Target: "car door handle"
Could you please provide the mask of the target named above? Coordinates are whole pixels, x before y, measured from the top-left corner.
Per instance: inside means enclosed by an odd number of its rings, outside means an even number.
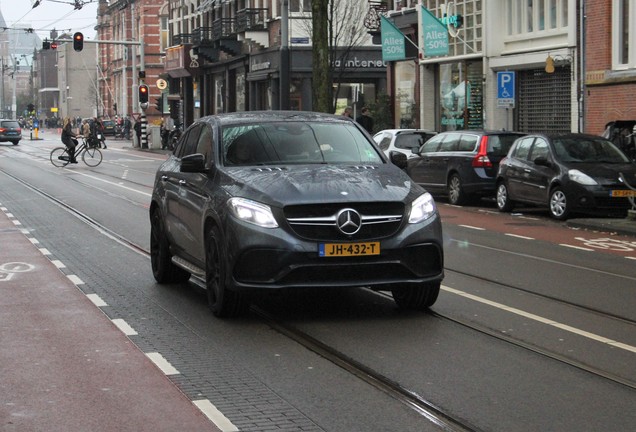
[[[524,172],[529,173],[533,172],[531,170],[526,168],[525,170],[524,168]]]
[[[182,179],[183,180],[179,180],[179,185],[186,185],[187,183],[186,181]]]
[[[168,180],[168,176],[166,175],[162,175],[161,178],[162,181],[164,182]]]

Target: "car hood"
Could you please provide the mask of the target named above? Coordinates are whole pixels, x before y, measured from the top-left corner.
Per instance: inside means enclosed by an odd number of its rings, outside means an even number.
[[[598,181],[602,184],[617,184],[619,173],[623,174],[632,186],[636,187],[636,164],[632,163],[623,163],[619,164],[611,163],[582,163],[578,164],[569,164],[569,169],[577,169]]]
[[[423,189],[411,181],[409,177],[394,165],[386,164],[382,165],[313,165],[225,168],[224,187],[229,194],[248,198],[277,207],[293,204],[313,204],[317,203],[390,201],[409,202],[423,193]]]

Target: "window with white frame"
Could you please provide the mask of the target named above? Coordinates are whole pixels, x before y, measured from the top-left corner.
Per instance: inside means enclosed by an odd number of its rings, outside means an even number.
[[[568,11],[568,0],[505,0],[507,32],[507,35],[512,37],[534,35],[540,35],[545,32],[558,31],[567,28],[569,24]]]
[[[289,12],[311,12],[311,0],[289,0]]]
[[[612,69],[617,70],[623,70],[632,68],[636,68],[636,45],[630,42],[636,34],[636,5],[633,0],[613,0],[612,6]]]

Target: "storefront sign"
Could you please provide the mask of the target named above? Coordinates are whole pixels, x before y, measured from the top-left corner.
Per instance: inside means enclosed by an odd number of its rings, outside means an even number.
[[[421,11],[418,15],[420,28],[423,41],[423,49],[426,57],[443,56],[447,56],[449,51],[448,32],[447,27],[429,11],[425,8],[420,6]]]
[[[381,18],[382,57],[383,61],[397,61],[404,60],[406,56],[405,43],[405,36],[392,22],[383,16]]]
[[[381,68],[386,67],[386,65],[383,54],[383,60],[363,59],[358,59],[358,57],[354,57],[353,59],[349,59],[344,62],[344,68]],[[343,66],[342,62],[339,58],[332,63],[333,67],[339,68]]]

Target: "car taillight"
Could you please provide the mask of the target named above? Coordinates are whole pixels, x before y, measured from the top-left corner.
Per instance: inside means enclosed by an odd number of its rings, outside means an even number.
[[[487,153],[488,136],[483,136],[480,143],[478,153],[472,161],[472,166],[476,168],[491,168],[493,167],[492,163],[489,159]]]
[[[0,133],[3,133],[7,131],[7,129],[5,128],[1,128],[0,126]]]

